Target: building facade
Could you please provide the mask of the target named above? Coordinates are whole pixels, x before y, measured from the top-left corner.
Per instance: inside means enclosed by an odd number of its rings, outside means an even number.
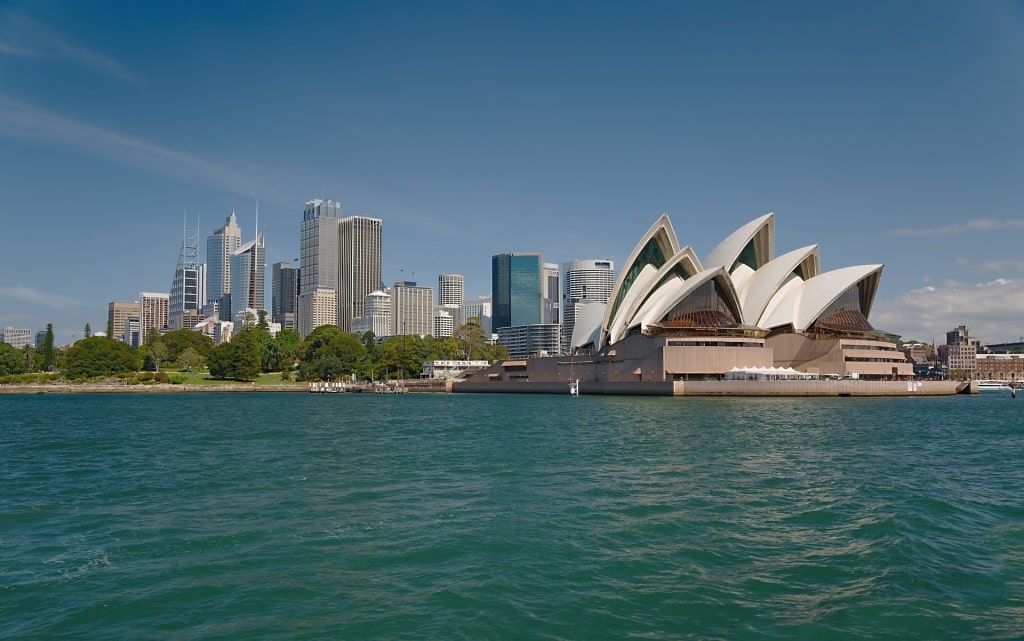
[[[492,300],[489,296],[485,296],[463,302],[460,316],[461,324],[466,323],[475,318],[486,336],[490,337],[492,334]]]
[[[107,331],[109,336],[117,340],[123,340],[126,320],[132,317],[138,319],[139,311],[139,302],[112,301],[108,305]]]
[[[298,330],[298,323],[299,269],[292,267],[290,263],[282,262],[273,265],[272,272],[272,317],[274,321],[281,324],[282,328],[287,329]]]
[[[141,292],[139,296],[139,344],[145,344],[151,332],[155,331],[159,334],[166,330],[168,326],[169,310],[169,294],[163,293]]]
[[[563,264],[561,322],[562,327],[561,336],[562,344],[561,349],[564,354],[570,351],[569,342],[572,337],[576,322],[583,305],[590,303],[607,304],[611,295],[615,280],[614,265],[613,261],[605,259],[598,260],[586,259],[567,262]]]
[[[375,337],[384,337],[392,335],[392,310],[391,293],[379,290],[367,295],[364,301],[364,316],[354,320],[354,332],[364,334],[369,331],[373,333]]]
[[[242,246],[242,231],[237,222],[235,211],[231,212],[224,225],[216,230],[207,238],[205,287],[206,291],[203,303],[218,302],[223,294],[230,292],[231,283],[230,262],[230,256]]]
[[[946,339],[945,362],[951,373],[955,370],[960,370],[968,377],[973,377],[977,368],[977,361],[978,343],[977,339],[971,336],[967,327],[962,325],[947,333]]]
[[[340,204],[334,201],[317,199],[306,202],[300,227],[299,320],[300,333],[304,339],[317,326],[337,323],[338,313],[339,257],[339,224],[342,210]],[[334,310],[334,315],[328,318],[322,312],[329,308]],[[329,297],[327,291],[333,292]]]
[[[497,332],[499,344],[508,348],[510,358],[524,358],[532,356],[548,356],[558,353],[560,346],[560,326],[556,324],[539,324],[535,325],[523,325],[499,328]]]
[[[11,327],[5,327],[0,332],[0,341],[18,349],[28,346],[32,343],[32,330],[26,329],[18,329]]]
[[[353,328],[353,319],[362,317],[364,313],[364,303],[367,295],[381,288],[382,234],[382,220],[359,216],[352,216],[341,219],[339,226],[338,324],[344,331],[351,332]]]
[[[554,263],[544,263],[542,269],[542,324],[559,324],[561,319],[560,308],[560,270],[558,265]]]
[[[434,301],[434,290],[429,287],[417,286],[416,282],[400,281],[395,283],[391,290],[393,335],[415,335],[424,336],[433,335]]]
[[[492,324],[495,329],[505,327],[525,325],[538,325],[542,323],[545,291],[543,276],[543,254],[539,252],[523,252],[496,255],[492,257]]]
[[[256,239],[243,245],[231,255],[231,314],[232,320],[237,311],[247,309],[266,310],[265,301],[265,259],[264,236],[261,231]]]
[[[450,306],[461,307],[464,303],[464,279],[463,275],[457,274],[440,274],[438,280],[438,304],[444,306]]]

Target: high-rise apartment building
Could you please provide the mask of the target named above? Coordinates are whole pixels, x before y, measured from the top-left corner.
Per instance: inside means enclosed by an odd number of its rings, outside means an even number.
[[[962,325],[947,333],[946,340],[946,364],[950,370],[960,370],[970,375],[977,369],[977,354],[978,340],[970,335],[967,327]]]
[[[353,319],[362,317],[364,313],[364,302],[367,295],[381,289],[382,231],[382,220],[360,216],[352,216],[341,219],[339,227],[339,243],[338,326],[349,333],[353,328]]]
[[[108,304],[107,332],[109,337],[118,340],[123,340],[125,332],[125,324],[127,319],[133,317],[138,318],[139,312],[139,301],[130,302],[114,301]]]
[[[238,225],[234,211],[226,219],[225,225],[215,231],[207,238],[206,283],[206,294],[202,303],[218,302],[225,293],[229,293],[231,285],[230,256],[242,246],[242,231]]]
[[[298,314],[299,276],[300,270],[291,266],[288,262],[281,262],[273,265],[272,272],[272,307],[271,312],[273,321],[281,324],[283,329],[298,330],[297,318]]]
[[[544,318],[543,309],[544,305],[543,254],[539,252],[522,252],[496,255],[492,257],[492,286],[493,326],[495,330],[502,327],[541,324]]]
[[[459,308],[453,305],[437,305],[435,308],[433,324],[433,336],[441,338],[448,338],[453,335],[456,324],[456,317],[459,312]]]
[[[299,310],[299,332],[304,339],[316,327],[327,324],[336,324],[338,316],[339,251],[339,230],[341,211],[340,204],[334,201],[318,199],[306,202],[300,229]],[[333,310],[333,316],[326,316],[327,310]]]
[[[607,304],[614,287],[614,263],[610,260],[588,260],[573,260],[563,264],[563,288],[561,312],[562,316],[562,327],[561,336],[563,353],[568,353],[571,347],[570,343],[581,305],[591,303],[600,303]]]
[[[167,329],[169,313],[169,294],[161,293],[141,292],[139,296],[139,345],[144,344],[152,331],[162,332]]]
[[[433,335],[434,301],[434,290],[429,287],[417,286],[415,282],[401,281],[396,283],[391,291],[392,301],[392,311],[393,335],[418,335],[422,336]]]
[[[265,310],[265,261],[264,234],[259,232],[256,239],[243,245],[233,253],[230,259],[231,279],[231,314],[236,315],[239,311],[247,309]]]

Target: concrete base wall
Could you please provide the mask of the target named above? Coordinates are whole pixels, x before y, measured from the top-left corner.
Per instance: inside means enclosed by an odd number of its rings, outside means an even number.
[[[789,380],[785,381],[731,381],[593,382],[580,384],[580,394],[687,396],[752,397],[808,397],[839,396],[877,397],[882,396],[949,396],[970,391],[970,383],[954,381],[873,381],[851,380]],[[488,382],[455,382],[451,391],[458,393],[506,393],[569,394],[569,384],[564,382],[532,382],[492,381]]]

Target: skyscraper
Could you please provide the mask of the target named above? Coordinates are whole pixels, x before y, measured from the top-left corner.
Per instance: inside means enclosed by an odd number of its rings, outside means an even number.
[[[230,259],[231,279],[231,313],[233,317],[247,309],[259,310],[265,310],[265,263],[264,234],[259,232],[256,239],[243,245],[233,253]]]
[[[230,292],[231,283],[230,264],[230,257],[242,244],[242,232],[237,223],[234,211],[226,219],[225,225],[215,231],[207,239],[206,297],[203,303],[218,302],[223,294]]]
[[[109,337],[116,340],[123,340],[125,329],[125,324],[128,318],[134,317],[138,319],[139,311],[139,302],[113,301],[108,304],[108,309],[107,332]]]
[[[433,335],[434,295],[432,288],[419,286],[414,282],[402,281],[396,283],[391,291],[392,301],[392,319],[394,335],[418,335],[422,336]]]
[[[559,265],[552,263],[544,263],[542,270],[542,324],[558,324],[560,319],[559,308],[559,282],[560,274]]]
[[[563,263],[562,328],[561,336],[563,353],[568,353],[571,347],[570,342],[581,305],[591,302],[607,304],[614,287],[614,263],[610,260],[592,260],[588,259]]]
[[[459,274],[439,274],[438,305],[452,305],[460,307],[464,304],[464,277]]]
[[[299,269],[292,267],[290,263],[282,262],[273,265],[272,278],[272,318],[274,322],[280,323],[283,329],[289,329],[298,330],[297,318],[298,306],[299,276]]]
[[[475,299],[465,301],[462,307],[461,320],[463,324],[475,319],[482,329],[486,337],[490,338],[492,334],[492,299],[488,296],[482,296]]]
[[[306,203],[300,228],[299,333],[304,338],[318,326],[337,322],[338,312],[338,302],[339,230],[341,210],[340,204],[334,201],[317,199]]]
[[[169,329],[174,330],[193,327],[200,317],[200,311],[205,301],[201,300],[200,269],[198,263],[198,230],[190,231],[186,227],[177,266],[172,281],[169,298],[168,325]]]
[[[542,279],[543,255],[539,252],[522,252],[496,255],[492,257],[492,284],[493,326],[494,330],[503,327],[540,324],[544,321],[543,310],[544,288]]]
[[[342,218],[339,227],[338,326],[348,333],[353,330],[353,319],[362,317],[364,313],[364,302],[367,295],[381,288],[382,220],[359,216]]]

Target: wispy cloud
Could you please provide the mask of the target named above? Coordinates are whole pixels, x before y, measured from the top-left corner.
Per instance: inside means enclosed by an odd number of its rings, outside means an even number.
[[[117,60],[111,57],[75,44],[41,23],[22,13],[10,9],[0,11],[0,54],[30,58],[64,60],[120,80],[133,83],[142,83],[142,77],[130,70]]]
[[[978,218],[955,224],[951,224],[933,228],[915,228],[895,229],[888,232],[892,236],[917,237],[924,237],[947,236],[967,233],[990,232],[1024,228],[1024,219],[1010,219]]]
[[[901,334],[905,339],[930,340],[935,336],[942,343],[946,332],[960,325],[967,325],[972,334],[984,342],[997,343],[1016,339],[1024,334],[1024,281],[1000,278],[985,282],[972,284],[952,281],[947,281],[938,286],[932,285],[906,292],[889,299],[876,301],[871,318],[872,324],[880,329]]]
[[[298,199],[278,192],[267,186],[277,184],[272,178],[252,170],[241,170],[216,163],[190,153],[173,149],[154,142],[76,120],[34,105],[0,95],[0,136],[9,136],[67,146],[91,155],[97,155],[127,166],[142,168],[155,173],[255,197],[286,206],[293,206]]]
[[[61,294],[46,292],[30,288],[13,286],[0,286],[0,300],[7,299],[24,304],[30,304],[53,309],[59,309],[89,305],[89,303]]]

